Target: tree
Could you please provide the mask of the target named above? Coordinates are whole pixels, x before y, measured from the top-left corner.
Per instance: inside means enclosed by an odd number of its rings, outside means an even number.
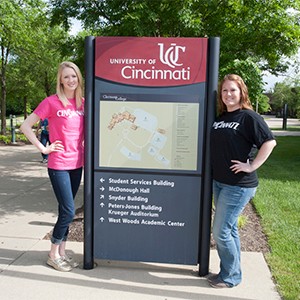
[[[96,35],[127,36],[186,37],[217,36],[221,37],[220,68],[221,77],[227,73],[236,73],[241,75],[248,85],[251,99],[254,107],[260,112],[267,112],[270,107],[266,97],[262,97],[263,84],[261,71],[266,70],[273,74],[287,70],[288,62],[281,60],[282,56],[290,57],[295,54],[300,44],[300,14],[300,1],[282,0],[231,0],[227,1],[219,0],[204,1],[200,0],[141,0],[137,1],[127,0],[91,0],[87,1],[65,0],[50,0],[52,11],[52,18],[53,22],[63,23],[68,28],[71,17],[81,21],[84,28],[92,31]]]
[[[221,36],[221,53],[220,66],[224,67],[236,59],[245,60],[250,57],[254,62],[259,63],[262,70],[268,70],[272,73],[283,71],[287,66],[280,62],[282,55],[289,57],[296,52],[300,44],[299,38],[300,34],[299,18],[300,4],[299,0],[295,1],[287,0],[232,0],[228,1],[216,0],[207,1],[199,0],[163,0],[159,1],[153,0],[141,0],[137,1],[127,0],[91,0],[87,1],[65,0],[50,0],[52,7],[53,21],[68,25],[71,17],[82,21],[84,28],[92,30],[95,34],[102,35],[153,36],[180,37],[191,36]]]
[[[30,42],[30,34],[33,27],[33,23],[38,24],[37,21],[41,7],[45,4],[39,0],[2,0],[0,3],[0,42],[1,52],[0,56],[1,62],[0,70],[1,88],[1,133],[6,135],[6,107],[7,85],[7,67],[11,59],[15,56],[18,51],[30,52],[31,43]]]
[[[25,55],[21,51],[10,63],[10,69],[15,69],[15,76],[10,76],[10,81],[14,83],[12,87],[13,93],[23,100],[24,114],[26,118],[27,109],[31,103],[33,108],[45,97],[55,92],[56,84],[56,78],[57,68],[60,62],[69,58],[68,54],[72,53],[72,49],[66,51],[65,43],[68,39],[67,33],[59,26],[50,27],[50,23],[44,14],[42,23],[32,32],[31,51],[29,56]],[[18,84],[16,88],[16,83]]]
[[[57,66],[62,61],[70,58],[74,50],[70,46],[66,46],[68,39],[68,35],[65,29],[60,26],[55,26],[51,27],[44,1],[40,0],[24,0],[20,1],[14,0],[4,0],[0,5],[0,13],[6,16],[0,20],[0,45],[2,50],[1,63],[1,130],[4,135],[6,132],[6,109],[9,101],[9,108],[15,111],[20,111],[20,105],[26,118],[31,103],[34,108],[44,97],[49,95],[55,91]]]
[[[280,83],[276,83],[272,97],[272,106],[275,111],[276,111],[277,115],[281,115],[284,105],[287,104],[288,110],[288,116],[293,117],[300,117],[300,85],[295,85],[296,82],[292,83],[291,84],[287,81]]]

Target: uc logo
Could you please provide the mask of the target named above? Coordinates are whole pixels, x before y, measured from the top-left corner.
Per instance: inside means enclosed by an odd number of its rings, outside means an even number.
[[[160,48],[160,61],[164,64],[168,65],[169,67],[174,68],[182,65],[182,63],[178,63],[179,55],[179,53],[180,51],[185,52],[185,48],[187,48],[182,46],[178,46],[174,43],[171,43],[171,45],[165,52],[164,49],[164,44],[162,43],[158,43],[158,44]]]

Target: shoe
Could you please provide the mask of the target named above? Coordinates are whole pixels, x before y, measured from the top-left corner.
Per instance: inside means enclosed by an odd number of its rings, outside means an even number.
[[[44,159],[43,158],[42,163],[46,164],[48,161],[48,159]]]
[[[219,276],[220,275],[215,273],[211,273],[209,274],[208,274],[206,278],[208,282],[210,282],[216,280]]]
[[[56,259],[52,259],[49,257],[48,256],[47,265],[48,265],[59,271],[66,272],[68,272],[72,270],[72,269],[71,265],[62,259],[61,257]]]
[[[63,256],[61,256],[62,260],[67,263],[73,268],[75,268],[79,266],[79,263],[76,261],[71,257],[66,254]]]
[[[218,276],[213,278],[209,280],[208,279],[209,284],[214,288],[230,288],[232,287],[228,285]]]

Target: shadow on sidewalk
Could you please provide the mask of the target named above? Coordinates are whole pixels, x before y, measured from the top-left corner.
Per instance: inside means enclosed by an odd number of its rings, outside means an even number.
[[[3,270],[1,276],[10,277],[13,285],[16,280],[24,279],[35,282],[33,284],[41,287],[50,285],[54,283],[58,289],[62,290],[71,288],[80,289],[80,294],[85,294],[85,288],[88,293],[93,289],[99,291],[99,300],[103,294],[112,293],[116,296],[116,293],[129,293],[139,295],[143,299],[143,295],[146,297],[153,296],[176,299],[202,299],[211,300],[216,299],[216,295],[210,295],[208,290],[212,289],[208,284],[206,278],[200,278],[192,268],[181,268],[174,266],[154,265],[138,262],[112,262],[99,262],[99,266],[91,270],[84,270],[81,268],[77,268],[71,271],[72,274],[61,273],[46,265],[47,251],[27,251],[13,254],[20,257],[15,261],[13,266],[6,270]],[[218,296],[218,299],[237,300],[242,298],[223,295],[225,296]]]

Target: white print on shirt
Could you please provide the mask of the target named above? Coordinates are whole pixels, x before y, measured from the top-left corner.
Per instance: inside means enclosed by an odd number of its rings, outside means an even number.
[[[75,110],[67,109],[65,110],[58,110],[57,112],[57,116],[60,117],[66,117],[71,118],[75,116],[79,116],[84,115],[84,111],[82,110]]]
[[[226,128],[230,128],[236,130],[237,130],[237,129],[240,124],[241,123],[233,122],[226,122],[226,123],[223,121],[219,122],[214,122],[213,124],[213,128],[215,129]]]

